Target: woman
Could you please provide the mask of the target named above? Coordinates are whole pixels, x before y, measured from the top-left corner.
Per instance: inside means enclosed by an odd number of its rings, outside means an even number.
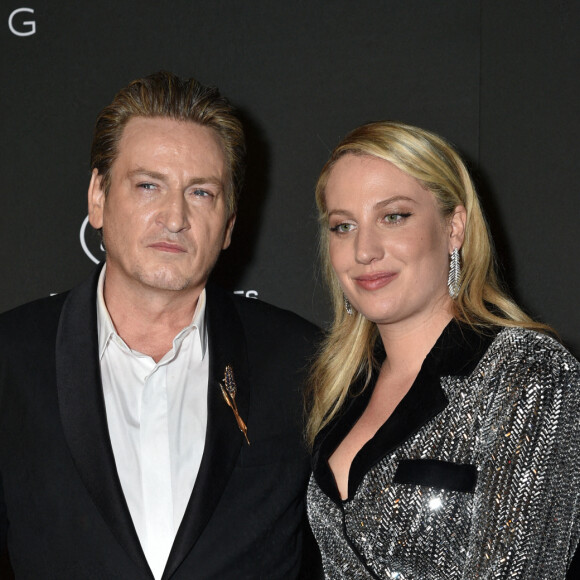
[[[549,328],[530,319],[498,286],[490,238],[471,179],[460,157],[446,141],[426,131],[399,123],[377,122],[356,129],[335,148],[319,179],[316,194],[322,228],[322,253],[336,318],[312,372],[308,435],[313,448],[313,473],[308,492],[309,519],[322,553],[327,579],[521,579],[562,578],[579,539],[578,501],[580,497],[580,414],[579,363],[557,342],[548,336]]]

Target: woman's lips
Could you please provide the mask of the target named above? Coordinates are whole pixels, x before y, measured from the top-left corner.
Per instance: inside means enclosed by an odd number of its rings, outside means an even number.
[[[149,247],[160,251],[172,253],[184,253],[185,249],[181,245],[167,242],[157,242],[149,245]]]
[[[398,273],[388,272],[383,272],[360,276],[354,279],[357,285],[361,287],[366,290],[376,290],[381,288],[387,285],[397,277]]]

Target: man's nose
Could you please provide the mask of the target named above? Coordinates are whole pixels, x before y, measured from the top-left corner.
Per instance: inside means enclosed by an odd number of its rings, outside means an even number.
[[[177,233],[189,229],[189,225],[187,209],[187,203],[184,195],[180,192],[172,192],[164,199],[157,218],[158,222],[167,230],[172,233]]]

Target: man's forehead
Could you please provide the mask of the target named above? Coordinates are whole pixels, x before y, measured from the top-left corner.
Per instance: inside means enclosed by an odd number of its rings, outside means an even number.
[[[190,158],[192,162],[201,163],[213,167],[215,171],[222,175],[226,172],[226,163],[223,145],[217,132],[212,128],[187,120],[177,120],[165,117],[132,117],[124,128],[117,146],[117,153],[113,168],[119,159],[130,157],[138,162],[141,157],[148,157],[155,159]]]
[[[133,116],[126,123],[121,133],[120,142],[125,141],[133,137],[140,136],[144,136],[157,135],[161,137],[166,136],[169,138],[177,133],[183,134],[188,132],[191,137],[192,141],[205,140],[211,140],[221,151],[222,147],[222,141],[220,136],[214,128],[189,120],[175,119],[163,116],[155,117]]]

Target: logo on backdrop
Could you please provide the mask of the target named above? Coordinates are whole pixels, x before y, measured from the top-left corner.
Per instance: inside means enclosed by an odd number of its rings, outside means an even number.
[[[8,19],[8,25],[10,30],[14,35],[24,37],[34,35],[36,32],[36,20],[23,20],[27,14],[34,14],[34,9],[23,7],[15,10],[11,13]]]
[[[82,223],[80,230],[80,243],[85,253],[90,260],[97,264],[105,260],[106,254],[99,235],[93,228],[89,226],[89,218],[87,216]],[[258,298],[258,290],[235,290],[233,293],[237,295],[241,295],[247,298]]]
[[[254,290],[246,290],[248,291],[242,290],[237,290],[232,292],[234,293],[232,294],[245,296],[246,298],[250,298],[257,299],[258,297],[258,291]]]
[[[89,218],[87,216],[82,223],[80,230],[80,243],[85,253],[93,262],[97,264],[105,260],[106,254],[99,235],[92,227],[89,227]]]

